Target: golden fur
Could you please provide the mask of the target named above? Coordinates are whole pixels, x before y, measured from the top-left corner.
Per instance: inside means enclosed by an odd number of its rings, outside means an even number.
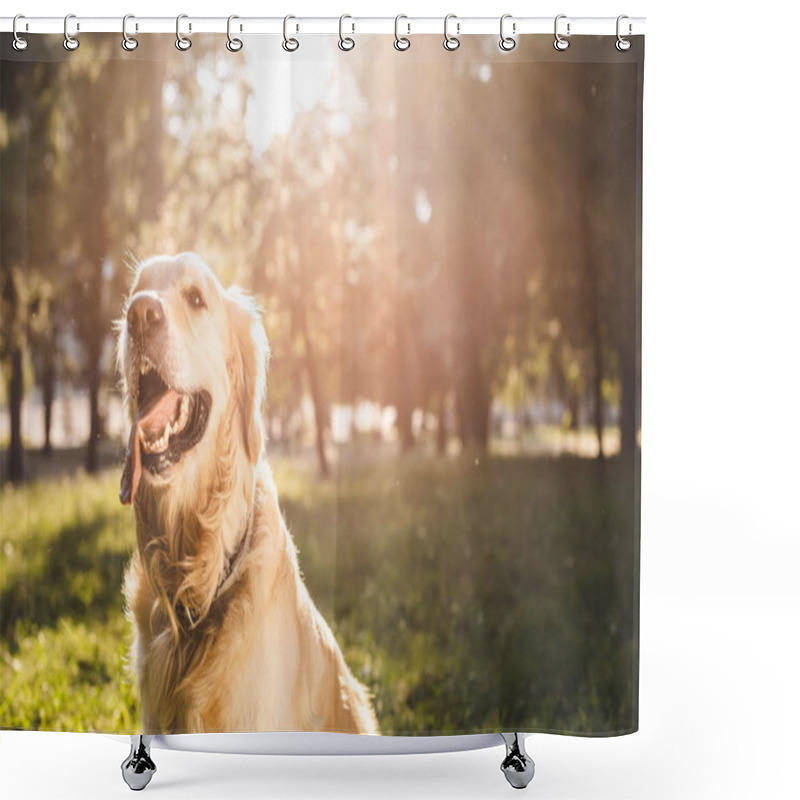
[[[264,454],[261,412],[266,390],[267,339],[255,303],[236,289],[223,289],[211,270],[194,254],[152,258],[138,268],[128,303],[141,292],[154,293],[165,307],[166,327],[158,359],[147,353],[169,384],[185,392],[203,387],[213,398],[205,437],[162,477],[145,472],[133,502],[138,546],[125,576],[124,590],[135,635],[132,658],[140,689],[143,732],[316,731],[379,733],[366,689],[353,676],[328,625],[315,606],[300,575],[294,543],[280,512],[276,489]],[[123,318],[120,325],[119,361],[128,412],[132,422],[136,413],[133,381],[138,380],[138,364]],[[201,290],[207,307],[196,313],[184,301],[188,286]],[[225,579],[230,559],[240,552],[233,575]]]

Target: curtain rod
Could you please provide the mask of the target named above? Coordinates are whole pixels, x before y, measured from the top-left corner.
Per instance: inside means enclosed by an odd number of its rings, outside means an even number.
[[[397,23],[394,17],[357,17],[347,15],[341,26],[346,35],[371,34],[393,34],[398,23],[401,35],[428,34],[444,34],[445,17],[401,17]],[[618,18],[571,17],[559,14],[559,30],[562,35],[616,35]],[[450,17],[448,29],[453,35],[496,34],[500,31],[500,15],[493,17]],[[122,32],[122,17],[85,17],[69,15],[68,32],[73,36],[87,33]],[[295,35],[338,34],[340,30],[339,17],[312,17],[298,16],[290,18],[288,30]],[[513,35],[554,33],[555,17],[515,17],[507,15],[504,25],[505,33]],[[243,17],[235,18],[232,29],[236,34],[284,34],[284,17]],[[129,35],[155,33],[176,33],[176,17],[140,17],[130,16],[125,27]],[[34,17],[19,16],[16,29],[18,34],[64,34],[65,17]],[[202,33],[227,34],[228,18],[181,15],[180,27],[183,34]],[[625,36],[644,34],[645,17],[629,17],[624,19],[621,32]],[[0,17],[0,32],[13,32],[14,17]]]

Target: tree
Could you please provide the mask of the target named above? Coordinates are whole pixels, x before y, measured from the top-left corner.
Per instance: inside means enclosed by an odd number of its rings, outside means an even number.
[[[109,344],[112,335],[111,322],[120,312],[124,275],[120,267],[125,249],[136,245],[142,225],[158,216],[163,192],[163,162],[161,157],[163,62],[126,62],[109,57],[119,43],[110,35],[94,43],[94,48],[107,56],[103,60],[72,61],[65,69],[61,102],[63,149],[61,153],[63,183],[74,188],[67,202],[65,277],[67,315],[84,352],[84,376],[89,394],[90,428],[85,465],[88,472],[95,472],[99,465],[99,444],[104,432],[99,395],[104,384],[113,373]],[[131,153],[142,154],[140,169],[130,169]],[[124,184],[114,178],[124,175]]]
[[[21,430],[24,383],[23,367],[24,353],[31,341],[41,336],[47,297],[51,293],[48,283],[52,275],[52,242],[58,233],[37,223],[48,210],[53,187],[52,168],[54,144],[45,134],[51,130],[55,114],[57,94],[53,87],[56,65],[46,60],[35,62],[7,60],[0,74],[0,95],[2,102],[0,113],[0,171],[3,177],[3,189],[0,195],[0,258],[2,309],[0,325],[0,360],[7,376],[10,419],[10,436],[6,476],[13,482],[24,478],[24,453]]]

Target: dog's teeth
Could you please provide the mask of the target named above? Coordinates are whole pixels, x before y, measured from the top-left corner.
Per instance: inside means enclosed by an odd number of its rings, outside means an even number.
[[[142,426],[138,425],[138,433],[145,453],[160,453],[165,451],[169,444],[171,438],[181,432],[185,427],[188,419],[189,409],[189,400],[186,396],[182,396],[177,419],[168,421],[161,435],[157,438],[148,439]]]
[[[184,429],[188,418],[188,400],[186,396],[182,394],[181,398],[178,417],[171,425],[171,430],[172,434],[178,433]]]

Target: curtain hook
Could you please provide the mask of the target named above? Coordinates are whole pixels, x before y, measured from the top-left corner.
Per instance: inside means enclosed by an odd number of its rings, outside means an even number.
[[[403,14],[396,16],[395,21],[394,31],[395,39],[394,46],[397,51],[405,51],[409,49],[411,45],[410,39],[404,37],[400,37],[399,32],[399,23],[401,19],[408,19],[406,15]],[[408,32],[410,35],[410,24],[408,24]]]
[[[65,50],[72,51],[77,50],[80,44],[78,39],[69,34],[68,28],[69,20],[77,18],[75,14],[66,14],[64,21],[64,39],[63,46]],[[79,23],[76,23],[76,31],[80,31]]]
[[[288,37],[288,24],[289,20],[293,20],[297,18],[292,15],[288,15],[284,18],[283,27],[283,39],[282,46],[285,51],[290,52],[296,51],[299,47],[299,42],[297,38],[293,38]],[[297,26],[296,30],[299,30],[299,26]]]
[[[127,20],[136,18],[131,14],[127,14],[123,17],[122,28],[122,34],[123,38],[121,44],[122,48],[127,51],[130,52],[136,49],[139,43],[137,39],[128,35],[127,32]]]
[[[620,32],[621,21],[630,18],[626,15],[621,15],[617,18],[616,29],[617,40],[615,46],[619,51],[624,52],[630,49],[633,43],[628,39],[623,37]],[[632,31],[632,27],[629,22],[628,29],[628,35],[630,35]]]
[[[567,19],[567,15],[563,14],[560,14],[555,17],[554,28],[554,33],[555,37],[554,44],[554,48],[559,51],[564,51],[569,47],[570,43],[568,39],[562,36],[559,32],[559,21],[562,19]],[[567,36],[570,36],[570,23],[567,21]]]
[[[349,51],[353,49],[355,45],[354,39],[350,37],[344,37],[343,32],[343,24],[346,19],[353,19],[349,14],[343,14],[339,20],[339,39],[338,46],[343,51]],[[352,33],[355,33],[355,23],[351,23],[352,27]]]
[[[456,36],[451,36],[448,32],[448,22],[452,19],[457,19],[456,14],[449,14],[445,16],[444,25],[444,38],[443,45],[445,49],[451,52],[457,50],[460,45],[460,41],[458,37],[460,30],[460,22],[456,22]]]
[[[232,15],[228,17],[227,26],[227,37],[226,48],[231,52],[238,52],[243,48],[243,44],[242,40],[231,35],[231,25],[232,21],[240,18],[236,15]],[[241,32],[241,25],[240,30]]]
[[[504,35],[505,19],[512,19],[512,14],[503,14],[500,20],[500,36],[499,45],[500,49],[508,53],[516,47],[516,41],[513,37]],[[512,23],[512,32],[516,33],[515,23]]]
[[[191,48],[192,42],[190,38],[182,35],[180,28],[181,20],[189,18],[187,14],[179,14],[176,19],[176,38],[175,47],[181,51],[186,51]],[[191,22],[189,25],[189,32],[191,32]]]
[[[13,27],[12,25],[13,39],[12,44],[15,50],[20,51],[26,50],[29,44],[28,40],[20,36],[17,30],[18,19],[26,19],[24,15],[19,14],[13,17]],[[27,22],[26,24],[26,32],[27,30]]]

